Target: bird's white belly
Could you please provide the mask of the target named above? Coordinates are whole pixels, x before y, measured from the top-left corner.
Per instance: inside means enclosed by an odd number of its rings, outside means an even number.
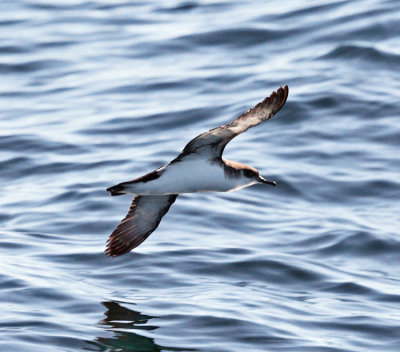
[[[245,187],[250,184],[244,184],[243,180],[225,176],[223,167],[216,163],[210,163],[205,160],[203,161],[196,160],[192,161],[187,161],[177,162],[166,166],[165,169],[159,178],[148,182],[135,184],[135,188],[134,193],[146,195],[166,194],[188,193],[203,192],[225,192]]]

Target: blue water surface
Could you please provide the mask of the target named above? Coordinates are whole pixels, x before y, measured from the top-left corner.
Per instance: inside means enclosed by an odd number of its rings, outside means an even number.
[[[394,0],[226,1],[222,0],[162,1],[5,0],[0,3],[0,280],[0,351],[310,351],[317,352],[400,351],[400,152],[400,2]],[[227,123],[286,83],[290,89],[288,102],[275,118],[237,137],[227,147],[224,157],[252,165],[279,184],[277,188],[258,185],[233,193],[181,195],[154,233],[137,249],[122,257],[108,258],[103,253],[107,237],[125,215],[131,201],[131,196],[110,198],[104,188],[142,175],[174,158],[191,138],[206,130]]]

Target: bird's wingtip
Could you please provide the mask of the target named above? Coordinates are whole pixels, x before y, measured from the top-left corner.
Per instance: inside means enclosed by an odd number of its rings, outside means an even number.
[[[289,92],[289,88],[288,85],[284,85],[283,89],[281,86],[278,90],[277,93],[277,95],[278,97],[281,102],[279,107],[278,110],[283,107],[283,106],[286,102],[288,97]]]

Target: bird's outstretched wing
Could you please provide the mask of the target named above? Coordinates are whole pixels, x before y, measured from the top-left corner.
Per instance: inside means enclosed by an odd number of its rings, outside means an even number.
[[[230,123],[210,130],[196,137],[187,144],[182,152],[175,160],[178,161],[182,159],[189,154],[194,153],[210,158],[221,157],[225,146],[236,136],[250,128],[259,124],[275,115],[284,105],[288,96],[288,85],[281,87],[276,91],[255,106]]]
[[[126,217],[122,220],[110,236],[108,242],[105,252],[106,256],[118,256],[128,252],[140,244],[157,228],[162,218],[168,211],[170,207],[175,201],[178,195],[174,193],[173,195],[151,196],[135,196]]]

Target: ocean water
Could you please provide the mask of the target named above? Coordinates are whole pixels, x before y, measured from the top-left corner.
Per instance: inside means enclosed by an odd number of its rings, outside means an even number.
[[[93,1],[3,0],[0,4],[0,312],[0,351],[311,351],[315,352],[400,351],[400,25],[400,2],[394,0],[314,1],[227,1],[221,0],[175,1]],[[131,196],[111,198],[104,188],[149,172],[174,158],[191,138],[206,130],[227,123],[286,83],[290,89],[287,104],[273,119],[232,140],[224,157],[252,165],[278,184],[277,188],[258,185],[232,193],[181,195],[156,230],[140,247],[122,257],[108,258],[103,253],[108,235],[125,215],[131,201]]]

